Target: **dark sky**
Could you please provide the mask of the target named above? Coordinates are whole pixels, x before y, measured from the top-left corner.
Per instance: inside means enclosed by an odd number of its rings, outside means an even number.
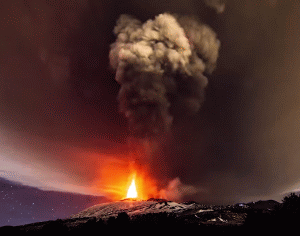
[[[1,207],[0,216],[0,227],[6,225],[21,225],[31,223],[65,218],[89,207],[103,202],[107,200],[103,197],[64,192],[50,191],[44,191],[38,188],[26,186],[0,178],[0,203]]]
[[[299,50],[300,34],[299,28],[300,4],[296,1],[257,0],[249,1],[229,1],[222,15],[198,1],[106,1],[78,0],[60,1],[42,0],[36,1],[0,0],[0,177],[19,182],[25,185],[47,189],[88,194],[103,195],[108,184],[100,178],[110,167],[110,175],[119,175],[118,170],[128,166],[128,147],[126,143],[128,136],[127,121],[118,111],[117,95],[119,88],[108,62],[109,45],[116,39],[112,31],[119,14],[131,14],[144,21],[166,11],[181,14],[194,14],[214,29],[222,43],[216,70],[210,75],[204,104],[197,115],[184,119],[176,119],[164,145],[148,165],[153,179],[159,179],[161,187],[166,187],[169,180],[179,177],[183,184],[193,186],[199,191],[189,198],[206,203],[228,203],[266,199],[280,200],[285,192],[299,189],[299,111],[300,99],[298,95],[300,56]]]

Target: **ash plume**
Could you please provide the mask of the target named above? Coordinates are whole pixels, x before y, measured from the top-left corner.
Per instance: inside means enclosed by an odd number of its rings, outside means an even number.
[[[208,82],[203,73],[210,73],[215,69],[220,43],[216,34],[210,27],[191,17],[174,15],[168,13],[164,13],[143,23],[130,15],[121,15],[114,29],[114,33],[117,37],[116,42],[112,44],[109,56],[111,66],[116,72],[116,80],[121,86],[118,97],[120,110],[127,117],[131,134],[138,138],[151,138],[168,131],[172,124],[174,117],[183,114],[194,114],[200,109],[204,96],[204,90]]]

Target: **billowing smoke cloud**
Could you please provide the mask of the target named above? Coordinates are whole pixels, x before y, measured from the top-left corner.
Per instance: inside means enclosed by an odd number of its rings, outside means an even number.
[[[208,82],[203,73],[211,73],[215,67],[218,56],[220,42],[217,38],[216,33],[208,26],[191,17],[174,15],[167,13],[156,16],[154,20],[149,20],[142,24],[142,22],[129,15],[121,15],[114,30],[117,37],[116,42],[112,44],[109,56],[111,66],[116,72],[116,80],[121,86],[118,99],[120,106],[120,110],[128,118],[130,130],[133,136],[141,138],[148,137],[152,137],[165,132],[169,130],[172,124],[174,116],[181,114],[193,114],[198,111],[203,101],[204,89]]]

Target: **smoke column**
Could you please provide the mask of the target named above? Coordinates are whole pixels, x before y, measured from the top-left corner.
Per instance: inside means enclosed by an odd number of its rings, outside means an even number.
[[[156,16],[154,20],[149,20],[144,23],[128,15],[121,15],[114,29],[117,40],[112,44],[109,56],[111,66],[116,72],[116,80],[121,86],[118,96],[120,110],[128,119],[131,136],[128,141],[130,148],[135,151],[142,150],[134,164],[146,167],[162,140],[161,137],[170,130],[174,117],[178,116],[195,114],[200,109],[204,96],[204,90],[209,82],[203,73],[210,73],[214,70],[218,56],[220,44],[215,32],[208,26],[200,22],[195,18],[164,13]],[[174,180],[167,190],[160,190],[161,195],[176,199],[188,192],[195,192],[181,183],[179,179]]]
[[[116,80],[121,86],[118,97],[120,110],[127,117],[131,134],[138,139],[145,138],[150,139],[169,130],[175,116],[185,114],[194,114],[200,109],[204,96],[204,89],[207,85],[208,81],[203,72],[210,73],[214,70],[218,56],[220,44],[215,32],[208,26],[200,22],[195,18],[164,13],[156,16],[154,20],[149,20],[144,23],[128,15],[121,15],[114,29],[114,33],[117,37],[116,42],[112,44],[109,56],[111,66],[116,72]]]

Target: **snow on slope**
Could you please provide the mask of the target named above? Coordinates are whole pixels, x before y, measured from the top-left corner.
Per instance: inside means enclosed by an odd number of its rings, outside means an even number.
[[[188,210],[194,208],[194,204],[186,205],[186,204],[167,201],[157,202],[159,201],[145,201],[123,200],[125,201],[120,201],[100,204],[93,206],[82,211],[76,214],[70,216],[70,218],[96,217],[99,218],[107,218],[112,216],[115,217],[122,212],[126,212],[130,216],[140,214],[156,213],[165,212],[169,212],[176,213]]]

